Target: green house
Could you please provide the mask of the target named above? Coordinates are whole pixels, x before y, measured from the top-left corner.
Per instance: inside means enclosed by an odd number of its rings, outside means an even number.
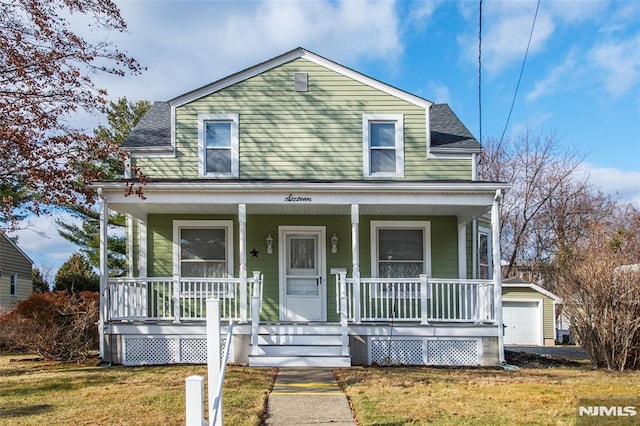
[[[481,147],[447,104],[436,104],[371,78],[304,49],[298,48],[165,102],[156,102],[122,146],[130,157],[124,180],[96,182],[104,217],[109,208],[127,215],[129,276],[109,279],[105,265],[102,269],[101,357],[110,362],[127,364],[196,363],[206,362],[206,299],[219,298],[223,328],[233,321],[231,361],[256,366],[338,366],[391,363],[447,365],[496,365],[503,360],[500,277],[490,259],[499,259],[497,218],[500,198],[509,185],[477,180],[477,165]],[[125,194],[133,171],[140,170],[149,178],[141,197]],[[489,225],[478,219],[491,214]]]

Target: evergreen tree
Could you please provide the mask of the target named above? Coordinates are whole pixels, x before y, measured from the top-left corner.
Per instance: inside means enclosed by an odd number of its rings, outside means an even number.
[[[32,273],[33,291],[41,293],[50,292],[49,284],[44,277],[42,272],[37,268],[32,269]]]
[[[84,254],[91,265],[95,267],[99,267],[99,213],[94,209],[88,209],[81,206],[66,206],[67,210],[82,221],[80,225],[57,220],[58,230],[61,236],[80,247],[80,252]],[[98,139],[121,145],[138,122],[151,106],[150,102],[146,101],[131,102],[124,97],[115,102],[110,102],[107,115],[108,126],[100,126],[93,132]],[[123,276],[126,272],[126,239],[124,235],[125,217],[119,214],[109,213],[109,237],[107,246],[109,252],[108,267],[110,276]],[[103,179],[114,179],[124,175],[124,167],[122,161],[112,157],[105,160],[95,162],[93,166]]]
[[[77,293],[83,291],[99,291],[99,278],[85,257],[79,253],[74,253],[60,268],[56,274],[54,291],[66,291],[70,293]]]

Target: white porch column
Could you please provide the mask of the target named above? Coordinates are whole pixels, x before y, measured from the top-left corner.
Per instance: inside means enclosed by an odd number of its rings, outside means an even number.
[[[492,245],[493,267],[494,295],[495,318],[498,329],[499,359],[501,364],[505,364],[504,351],[504,333],[502,309],[502,295],[501,262],[500,239],[500,212],[499,210],[502,197],[502,191],[497,189],[494,199],[491,211]]]
[[[352,272],[354,283],[353,291],[354,321],[356,323],[361,323],[360,306],[361,301],[360,292],[360,276],[359,257],[360,253],[359,242],[359,205],[353,204],[351,208],[352,238]]]
[[[105,299],[108,295],[107,289],[108,267],[108,231],[108,204],[106,199],[103,195],[101,187],[98,189],[99,209],[99,252],[100,296],[99,300],[100,310],[100,315],[98,327],[99,329],[99,346],[100,358],[104,360],[105,350],[104,324],[107,317],[107,304]]]
[[[138,277],[147,277],[148,248],[147,239],[147,220],[146,214],[144,220],[138,220],[139,230],[139,246],[138,269]]]
[[[247,311],[248,303],[247,280],[246,235],[246,204],[239,204],[238,207],[239,235],[239,258],[240,298],[240,321],[246,322],[248,317]],[[233,244],[233,241],[228,243]]]
[[[459,223],[458,226],[458,279],[467,279],[467,267],[466,232],[467,228],[466,223]]]

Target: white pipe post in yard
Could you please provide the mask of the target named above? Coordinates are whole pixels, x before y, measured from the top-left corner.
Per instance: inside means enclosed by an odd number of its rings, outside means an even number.
[[[202,426],[207,423],[204,418],[204,379],[202,376],[195,375],[187,377],[185,380],[186,384],[186,399],[185,403],[186,411],[186,426]]]
[[[221,334],[220,319],[220,312],[219,299],[207,299],[206,303],[207,309],[206,315],[207,329],[207,353],[208,375],[208,403],[209,421],[210,425],[215,425],[222,426],[222,405],[220,404],[215,420],[213,417],[216,388],[219,378],[221,368],[220,355],[220,338]]]

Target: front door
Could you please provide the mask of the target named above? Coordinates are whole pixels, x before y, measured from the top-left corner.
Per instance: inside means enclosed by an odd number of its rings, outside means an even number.
[[[324,275],[325,267],[325,227],[279,227],[280,249],[280,319],[286,321],[326,321],[326,279]]]

